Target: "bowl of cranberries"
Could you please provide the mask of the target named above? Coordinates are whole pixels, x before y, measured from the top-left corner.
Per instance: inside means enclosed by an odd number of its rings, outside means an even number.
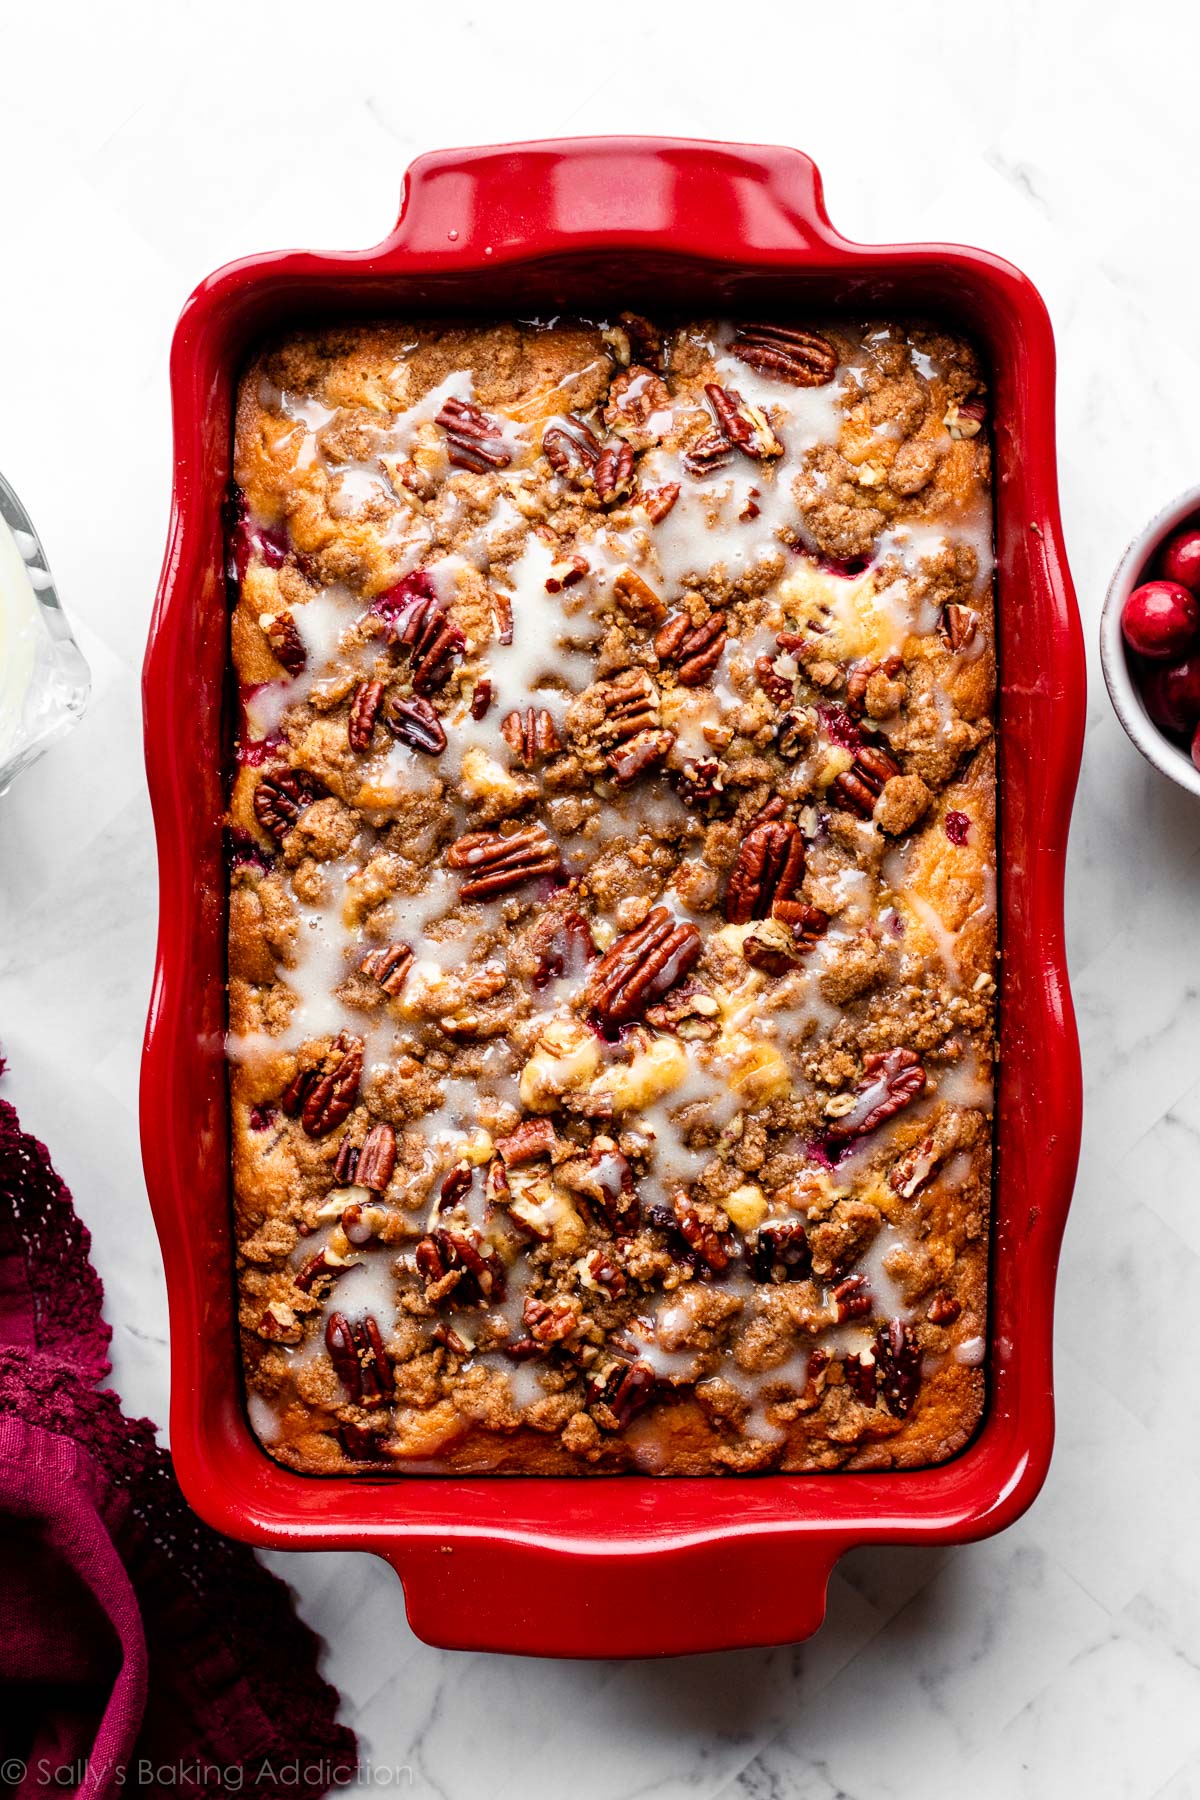
[[[1127,735],[1154,766],[1190,791],[1200,796],[1200,489],[1192,489],[1166,508],[1131,544],[1111,584],[1102,616],[1101,647],[1103,671],[1112,702]]]

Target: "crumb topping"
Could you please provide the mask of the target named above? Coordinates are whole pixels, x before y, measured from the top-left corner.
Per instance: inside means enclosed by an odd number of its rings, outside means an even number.
[[[356,325],[291,336],[256,356],[239,389],[228,568],[241,717],[230,805],[229,1037],[240,1309],[251,1421],[273,1456],[305,1470],[701,1473],[922,1466],[961,1448],[982,1414],[996,949],[992,569],[986,382],[969,344],[938,329],[876,322],[662,324],[628,313],[613,323]]]

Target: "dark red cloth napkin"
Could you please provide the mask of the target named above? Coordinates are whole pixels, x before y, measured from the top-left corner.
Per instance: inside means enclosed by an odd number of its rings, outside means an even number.
[[[356,1738],[336,1721],[337,1694],[317,1673],[318,1640],[295,1616],[288,1591],[248,1550],[210,1531],[187,1507],[150,1421],[125,1418],[117,1396],[96,1386],[109,1373],[101,1284],[89,1262],[90,1238],[42,1143],[21,1132],[13,1107],[0,1100],[0,1796],[79,1795],[98,1800],[114,1795],[246,1794],[304,1800],[350,1783],[357,1765]]]

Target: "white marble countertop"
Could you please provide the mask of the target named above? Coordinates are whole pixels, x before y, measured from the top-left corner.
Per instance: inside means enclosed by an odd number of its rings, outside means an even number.
[[[198,278],[232,256],[282,243],[359,247],[392,224],[401,171],[418,151],[453,141],[632,130],[796,142],[821,164],[834,223],[858,239],[957,238],[1011,256],[1043,289],[1059,335],[1062,505],[1093,667],[1089,726],[1068,893],[1070,953],[1088,1077],[1086,1142],[1062,1267],[1057,1335],[1058,1447],[1045,1492],[1001,1539],[957,1551],[852,1553],[832,1579],[828,1624],[806,1647],[654,1664],[564,1664],[435,1652],[408,1632],[399,1585],[381,1562],[355,1554],[273,1555],[328,1645],[327,1665],[380,1784],[446,1797],[623,1800],[625,1796],[902,1800],[1200,1796],[1200,1449],[1191,1330],[1200,1293],[1200,958],[1195,939],[1200,808],[1143,766],[1110,714],[1093,649],[1108,574],[1134,528],[1200,472],[1191,403],[1200,391],[1200,341],[1190,317],[1200,246],[1193,224],[1200,119],[1188,81],[1200,58],[1200,16],[1150,4],[1133,19],[1113,0],[950,10],[931,0],[753,14],[662,0],[649,15],[442,4],[424,11],[368,0],[341,12],[315,4],[63,0],[54,8],[0,6],[7,248],[0,285],[0,464],[35,517],[96,679],[87,721],[0,800],[0,1039],[12,1065],[2,1089],[51,1148],[91,1229],[114,1331],[115,1382],[130,1410],[167,1417],[166,1307],[136,1145],[136,1083],[155,926],[154,863],[140,740],[138,669],[163,544],[169,480],[166,354],[177,309]]]

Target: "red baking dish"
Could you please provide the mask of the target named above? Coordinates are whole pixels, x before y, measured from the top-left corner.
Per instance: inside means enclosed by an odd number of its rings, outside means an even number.
[[[830,227],[814,163],[792,149],[620,137],[527,144],[428,154],[409,169],[398,226],[378,248],[349,254],[281,253],[242,260],[209,277],[190,298],[175,333],[171,362],[175,479],[169,538],[143,675],[146,749],[160,860],[161,924],[141,1086],[142,1153],[167,1272],[172,1326],[171,1441],[184,1493],[212,1526],[262,1546],[373,1549],[401,1574],[414,1631],[438,1646],[558,1655],[628,1656],[797,1641],[820,1625],[829,1571],[846,1548],[867,1542],[948,1543],[981,1538],[1013,1522],[1037,1494],[1052,1445],[1051,1330],[1056,1263],[1077,1160],[1081,1112],[1080,1067],[1061,936],[1064,856],[1084,723],[1084,652],[1058,515],[1054,430],[1054,348],[1045,306],[1026,277],[980,250],[941,246],[857,246]],[[253,1438],[244,1413],[234,1321],[224,1062],[225,888],[221,838],[223,715],[228,645],[220,500],[230,473],[233,388],[246,349],[279,322],[350,314],[615,312],[621,308],[809,317],[816,308],[942,314],[973,335],[992,364],[995,422],[1003,878],[1001,882],[1001,1060],[987,1413],[976,1439],[952,1462],[920,1472],[659,1480],[651,1478],[311,1478],[274,1464]]]

